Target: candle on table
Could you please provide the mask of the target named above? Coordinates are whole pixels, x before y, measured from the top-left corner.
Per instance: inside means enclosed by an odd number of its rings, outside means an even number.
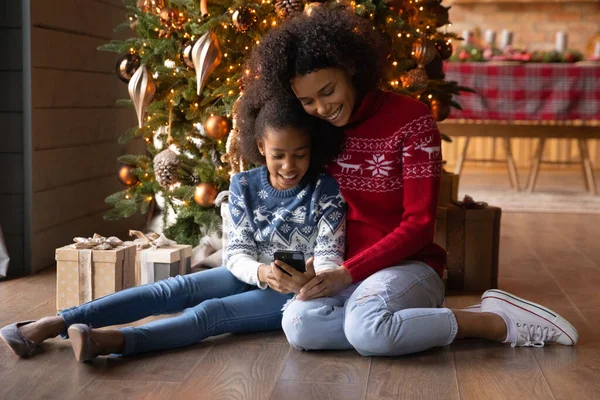
[[[501,43],[500,47],[503,49],[507,47],[512,45],[513,37],[513,32],[506,29],[504,29],[501,34]]]
[[[563,52],[567,50],[568,34],[565,32],[560,31],[556,33],[555,51],[559,52]]]
[[[494,30],[488,29],[485,33],[485,43],[491,47],[493,47],[495,46],[496,38],[496,34]]]

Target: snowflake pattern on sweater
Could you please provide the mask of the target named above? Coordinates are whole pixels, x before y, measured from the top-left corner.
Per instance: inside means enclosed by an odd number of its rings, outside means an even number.
[[[272,263],[275,250],[298,250],[304,253],[306,259],[315,256],[314,265],[316,271],[335,268],[342,263],[345,249],[346,205],[335,180],[330,175],[322,174],[312,181],[306,177],[294,188],[287,190],[278,190],[272,187],[268,180],[268,171],[266,166],[235,174],[231,179],[229,207],[231,224],[225,256],[225,265],[239,279],[247,283],[257,285],[263,289],[267,286],[259,283],[257,275],[259,265]]]
[[[417,179],[439,177],[441,173],[441,158],[440,145],[435,122],[428,114],[417,118],[386,137],[376,138],[347,137],[344,147],[344,152],[334,161],[339,172],[335,175],[342,189],[346,189],[373,192],[392,192],[402,189],[405,179]]]

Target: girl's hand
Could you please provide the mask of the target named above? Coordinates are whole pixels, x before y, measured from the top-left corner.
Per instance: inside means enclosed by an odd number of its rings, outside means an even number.
[[[306,263],[306,272],[304,273],[299,272],[282,261],[276,261],[270,265],[271,269],[266,276],[266,281],[272,289],[283,294],[292,293],[298,293],[303,286],[316,276],[315,275],[313,264],[314,259],[311,257]],[[284,269],[290,276],[278,268],[278,266]]]
[[[301,289],[296,299],[307,301],[316,298],[333,296],[337,294],[352,283],[352,279],[349,272],[343,266],[339,266],[337,269],[322,271],[303,287]]]

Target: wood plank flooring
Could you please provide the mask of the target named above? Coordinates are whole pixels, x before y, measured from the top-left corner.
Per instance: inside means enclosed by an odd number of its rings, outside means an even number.
[[[600,393],[600,222],[600,215],[529,214],[504,213],[502,223],[500,262],[500,287],[523,297],[543,303],[571,321],[580,331],[580,343],[574,347],[515,348],[505,345],[477,340],[456,341],[452,345],[409,356],[393,358],[364,358],[353,351],[299,352],[290,347],[281,332],[219,336],[188,348],[128,358],[100,358],[89,364],[79,364],[75,360],[68,342],[58,338],[48,341],[40,354],[29,360],[16,359],[4,344],[0,344],[0,398],[13,399],[197,399],[341,399],[350,400],[369,399],[600,399]],[[55,270],[49,269],[31,277],[0,282],[0,326],[17,320],[32,319],[55,313]],[[507,184],[504,171],[467,171],[462,184],[476,186],[491,179],[501,186]],[[476,303],[477,295],[448,296],[447,305],[456,308]],[[571,180],[565,171],[560,184],[579,186],[579,171],[573,170]],[[540,185],[558,184],[556,180],[544,182],[542,175]]]

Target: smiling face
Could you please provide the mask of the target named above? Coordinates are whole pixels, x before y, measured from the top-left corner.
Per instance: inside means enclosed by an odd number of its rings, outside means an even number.
[[[275,189],[282,190],[286,190],[294,188],[304,176],[308,170],[310,165],[310,136],[292,126],[274,129],[276,128],[267,127],[264,135],[257,143],[261,154],[265,156],[267,168],[269,172],[269,182]]]
[[[352,81],[350,74],[344,70],[337,68],[325,68],[307,74],[302,76],[297,76],[291,80],[292,88],[296,96],[301,102],[305,111],[309,114],[330,122],[334,126],[341,127],[345,126],[350,120],[356,101],[356,90]]]

